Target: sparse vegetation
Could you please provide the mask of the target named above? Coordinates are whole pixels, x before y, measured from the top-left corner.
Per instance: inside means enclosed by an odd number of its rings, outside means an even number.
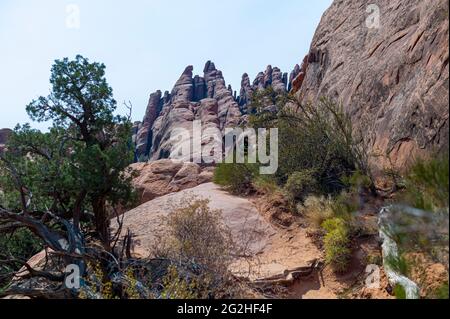
[[[257,165],[246,163],[222,163],[217,166],[214,172],[214,179],[213,179],[215,183],[222,186],[232,193],[239,195],[248,195],[254,190],[253,183],[256,178],[258,171]]]
[[[301,105],[295,97],[288,94],[276,93],[269,89],[256,93],[252,100],[252,109],[253,113],[250,119],[250,125],[255,128],[262,127],[277,127],[279,131],[279,167],[276,177],[279,184],[285,185],[294,174],[302,174],[315,181],[314,191],[320,194],[335,194],[346,188],[344,179],[357,171],[369,176],[366,151],[364,143],[353,137],[353,128],[349,117],[345,113],[342,106],[323,98],[317,105],[307,104]],[[271,105],[275,106],[276,111],[266,108]]]
[[[428,160],[420,159],[413,165],[406,177],[406,189],[403,195],[403,201],[404,201],[414,207],[429,211],[441,211],[447,209],[448,211],[449,203],[449,159],[448,154],[444,154],[440,155],[437,155]]]
[[[305,170],[300,172],[294,172],[288,179],[284,187],[287,193],[290,200],[294,202],[300,202],[304,200],[307,195],[315,192],[318,188],[317,182],[314,177],[314,172],[309,170]]]
[[[344,272],[347,268],[350,260],[351,254],[348,224],[343,219],[339,218],[333,218],[325,221],[322,226],[326,232],[324,239],[325,258],[327,263],[331,265],[335,271],[340,272]]]
[[[299,210],[303,213],[303,215],[307,218],[311,225],[317,229],[319,229],[325,221],[332,218],[335,214],[332,207],[333,203],[332,199],[329,197],[320,196],[322,197],[308,196]]]
[[[170,260],[171,264],[166,275],[163,280],[163,286],[162,297],[171,299],[214,298],[233,297],[237,291],[237,287],[232,282],[232,277],[228,269],[238,249],[232,238],[231,231],[221,222],[221,211],[209,209],[209,201],[192,197],[184,199],[182,204],[175,206],[172,214],[166,220],[167,230],[161,235],[161,239],[155,249],[155,257]]]

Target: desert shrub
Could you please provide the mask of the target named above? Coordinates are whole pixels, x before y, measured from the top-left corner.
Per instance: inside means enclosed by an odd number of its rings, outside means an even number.
[[[322,99],[316,105],[308,104],[302,105],[294,96],[286,94],[274,94],[273,90],[257,92],[252,99],[252,114],[250,118],[250,125],[255,128],[264,127],[275,127],[279,129],[279,168],[276,176],[279,184],[283,186],[294,173],[307,171],[314,172],[313,176],[315,180],[319,194],[336,194],[346,187],[343,179],[358,170],[368,175],[368,156],[364,141],[353,137],[353,128],[350,118],[344,111],[342,106],[328,99]],[[266,106],[275,106],[276,112],[273,107],[268,109]]]
[[[256,177],[255,177],[253,181],[253,186],[258,193],[261,194],[265,195],[277,193],[281,193],[281,190],[276,181],[272,176],[268,175],[260,175]]]
[[[342,191],[339,195],[335,196],[332,205],[332,209],[335,215],[348,221],[352,220],[355,213],[359,210],[360,206],[359,199],[359,194],[346,191]]]
[[[193,197],[184,199],[182,204],[178,204],[166,221],[167,229],[164,233],[162,241],[155,250],[155,256],[170,260],[171,264],[166,275],[163,280],[163,289],[162,296],[169,299],[178,298],[221,298],[225,296],[229,297],[235,293],[236,289],[231,283],[231,276],[228,269],[237,250],[230,231],[222,222],[221,211],[209,209],[208,200]]]
[[[253,181],[258,174],[257,168],[255,164],[242,163],[221,163],[215,168],[214,174],[213,181],[217,184],[224,187],[229,191],[234,194],[247,195],[253,191]]]
[[[350,243],[348,226],[344,220],[340,218],[333,218],[325,221],[322,226],[326,232],[324,239],[325,258],[327,263],[331,265],[335,271],[339,272],[343,272],[347,269],[350,259],[351,254],[351,250],[349,247]]]
[[[330,219],[334,216],[334,212],[332,208],[333,201],[330,197],[326,197],[322,196],[321,197],[313,196],[308,196],[299,210],[307,218],[311,225],[318,229],[326,220]]]
[[[350,191],[356,193],[360,193],[361,191],[370,190],[370,189],[373,185],[371,178],[367,175],[359,170],[356,170],[352,175],[346,176],[343,177],[343,181],[344,183]]]
[[[289,198],[293,201],[303,201],[307,195],[312,193],[316,191],[318,187],[317,182],[314,176],[314,172],[310,170],[306,170],[298,172],[294,172],[288,179],[284,187],[287,193]]]
[[[410,205],[414,207],[429,211],[443,210],[449,207],[449,161],[448,154],[443,155],[439,155],[429,160],[419,159],[411,168],[406,177],[406,190],[403,196],[403,200]]]
[[[133,267],[132,265],[128,265],[114,276],[111,278],[99,261],[87,263],[86,272],[82,282],[83,284],[81,288],[78,292],[78,298],[83,299],[147,299],[155,297],[151,293],[152,284],[149,277],[138,274],[137,267]]]

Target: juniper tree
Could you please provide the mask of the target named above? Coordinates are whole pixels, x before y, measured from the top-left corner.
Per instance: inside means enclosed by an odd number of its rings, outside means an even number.
[[[64,59],[55,61],[51,71],[51,93],[46,97],[40,97],[29,104],[26,109],[31,119],[40,122],[53,122],[49,132],[42,132],[32,129],[28,124],[16,127],[6,147],[6,151],[0,154],[0,228],[1,235],[21,228],[30,229],[40,240],[44,246],[65,255],[67,263],[75,263],[71,254],[81,255],[86,251],[85,239],[99,240],[107,253],[113,252],[113,240],[118,238],[110,235],[109,222],[116,207],[126,205],[134,198],[130,182],[132,174],[127,167],[134,160],[130,141],[131,123],[129,117],[115,115],[117,104],[113,97],[112,90],[105,79],[105,65],[98,63],[90,63],[85,57],[77,56],[74,60]]]

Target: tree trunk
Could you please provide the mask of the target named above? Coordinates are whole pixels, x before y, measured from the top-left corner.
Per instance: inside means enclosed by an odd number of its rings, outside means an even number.
[[[111,251],[110,234],[110,230],[109,228],[110,224],[106,209],[106,201],[104,197],[100,196],[93,199],[92,204],[94,214],[95,218],[95,225],[97,234],[103,245],[106,251]]]

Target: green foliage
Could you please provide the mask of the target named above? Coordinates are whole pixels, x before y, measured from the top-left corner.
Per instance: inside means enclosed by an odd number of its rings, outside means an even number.
[[[448,154],[436,156],[429,160],[419,159],[412,167],[409,173],[406,177],[406,191],[404,195],[404,199],[406,202],[414,207],[429,211],[437,211],[445,209],[449,207],[449,161]]]
[[[281,192],[281,191],[274,178],[270,175],[260,175],[253,179],[253,186],[256,190],[258,193],[266,195],[267,194],[272,194]]]
[[[336,272],[344,272],[347,268],[350,260],[351,252],[350,246],[349,232],[347,224],[343,219],[339,218],[333,218],[325,221],[322,226],[326,233],[324,240],[325,256],[326,262],[330,264]]]
[[[41,250],[43,250],[39,240],[27,229],[21,228],[14,231],[8,232],[0,232],[0,260],[9,260],[11,262],[4,263],[0,263],[0,287],[6,285],[16,271],[18,271],[23,265],[23,261],[26,261]],[[10,260],[13,255],[14,260]]]
[[[289,198],[293,201],[303,201],[307,195],[312,193],[316,191],[318,187],[317,182],[314,177],[314,172],[310,170],[306,170],[299,172],[295,172],[291,175],[289,177],[285,186],[285,190],[287,191]]]
[[[385,262],[390,268],[396,272],[405,276],[409,276],[410,270],[411,269],[410,265],[407,260],[402,253],[397,256],[390,256],[385,258]]]
[[[333,210],[333,201],[331,197],[327,197],[321,196],[322,197],[312,196],[308,196],[299,210],[301,212],[306,216],[310,223],[316,228],[320,228],[325,221],[334,217],[335,214]]]
[[[148,162],[149,158],[149,156],[147,155],[141,154],[138,159],[138,162],[143,162],[141,163],[145,162]]]
[[[49,97],[40,97],[29,104],[26,109],[31,119],[41,122],[52,120],[53,126],[47,134],[31,128],[29,125],[17,126],[8,143],[8,152],[1,157],[0,172],[0,187],[4,192],[2,203],[8,210],[17,212],[31,210],[44,214],[48,209],[57,216],[73,221],[76,226],[85,221],[93,221],[97,236],[107,247],[109,243],[109,214],[107,206],[113,207],[117,205],[125,206],[134,199],[131,183],[132,174],[128,166],[133,160],[133,151],[131,147],[131,123],[128,117],[114,115],[117,106],[105,77],[105,65],[98,63],[91,63],[79,55],[73,60],[66,59],[54,61],[50,81],[52,88]]]
[[[337,195],[334,199],[332,205],[332,209],[335,215],[344,219],[350,221],[355,213],[357,212],[360,207],[359,199],[359,195],[356,193],[344,191]]]
[[[244,164],[236,163],[221,163],[215,168],[213,182],[224,187],[231,192],[235,194],[242,195],[249,194],[253,189],[253,184],[254,179],[258,176],[258,168],[255,164],[243,163]]]
[[[366,190],[371,188],[372,186],[372,182],[370,178],[370,177],[363,173],[359,170],[358,170],[349,176],[345,176],[343,179],[344,184],[346,184],[347,188],[353,192],[357,193],[361,190]]]
[[[394,287],[393,293],[394,291],[394,297],[395,295],[396,299],[406,299],[406,292],[403,286],[398,284]]]
[[[321,194],[333,194],[338,193],[347,186],[343,181],[345,177],[350,176],[357,170],[367,173],[367,163],[362,143],[356,141],[352,136],[353,130],[349,116],[345,114],[342,106],[338,105],[327,99],[323,99],[316,105],[307,104],[301,106],[294,96],[275,92],[271,89],[257,92],[252,100],[252,114],[250,118],[250,125],[255,128],[264,127],[275,127],[279,129],[279,168],[276,176],[279,184],[283,185],[287,183],[290,176],[297,172],[307,172],[311,173],[310,179],[315,181],[315,190]],[[268,109],[267,106],[275,105],[276,112],[272,107]],[[296,184],[292,180],[291,185]]]

